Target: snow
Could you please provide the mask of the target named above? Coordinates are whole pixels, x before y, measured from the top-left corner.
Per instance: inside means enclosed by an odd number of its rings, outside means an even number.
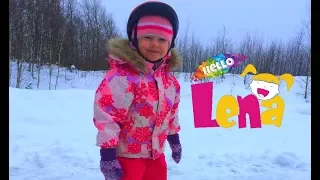
[[[40,88],[36,88],[37,79],[32,79],[29,72],[25,72],[23,76],[22,88],[15,88],[16,65],[12,63],[12,80],[9,89],[9,119],[10,123],[9,132],[10,140],[9,148],[10,156],[9,171],[11,180],[80,180],[104,179],[99,169],[99,148],[95,146],[96,130],[92,121],[94,92],[103,77],[104,72],[82,72],[75,70],[73,73],[65,69],[62,70],[56,91],[53,83],[52,90],[48,90],[48,69],[43,67],[41,74]],[[248,128],[240,129],[236,126],[230,129],[216,128],[194,128],[193,120],[190,82],[180,74],[179,80],[182,88],[182,93],[180,111],[180,116],[182,128],[180,135],[183,148],[183,154],[181,162],[176,165],[171,158],[169,145],[165,152],[168,165],[169,180],[231,180],[235,179],[248,180],[302,180],[311,179],[311,110],[310,97],[306,101],[303,97],[305,77],[297,77],[291,91],[286,91],[285,83],[281,85],[280,95],[284,98],[286,105],[281,128],[270,126],[264,126],[260,129],[252,129]],[[237,75],[228,75],[222,80],[215,80],[214,97],[214,110],[219,98],[228,94],[245,96],[251,92],[247,85],[243,85],[243,79]],[[54,69],[52,82],[55,82],[56,69]]]

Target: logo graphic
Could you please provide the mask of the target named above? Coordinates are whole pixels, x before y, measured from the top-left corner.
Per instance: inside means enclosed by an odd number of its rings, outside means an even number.
[[[273,74],[265,73],[257,74],[257,70],[256,69],[252,64],[248,64],[241,75],[239,76],[243,77],[249,72],[255,74],[250,85],[251,90],[254,95],[260,100],[267,100],[271,99],[277,95],[279,94],[279,88],[280,80],[283,80],[287,82],[288,92],[292,86],[294,82],[294,77],[290,74],[284,74],[279,77],[279,79],[274,75]]]
[[[257,74],[256,68],[252,64],[248,64],[240,76],[243,77],[250,72],[254,74],[250,87],[252,94],[242,97],[238,95],[236,98],[231,95],[224,95],[218,102],[217,107],[215,112],[216,118],[212,120],[212,113],[213,95],[214,91],[213,86],[213,82],[200,83],[191,85],[194,120],[194,124],[195,128],[221,127],[225,128],[229,128],[233,127],[237,124],[235,118],[237,115],[238,127],[244,129],[247,125],[247,120],[246,115],[249,115],[250,128],[261,128],[261,125],[273,125],[281,128],[282,119],[284,112],[285,104],[283,99],[279,94],[279,88],[280,80],[286,81],[288,91],[290,90],[294,82],[294,77],[290,74],[284,74],[279,77],[279,80],[274,74],[265,73]],[[262,106],[268,109],[263,112],[261,112],[260,108]]]
[[[219,55],[209,58],[198,67],[195,72],[192,76],[191,78],[193,81],[197,81],[202,79],[205,78],[214,78],[220,76],[227,73],[233,68],[237,66],[247,59],[247,56],[239,54],[219,54]]]

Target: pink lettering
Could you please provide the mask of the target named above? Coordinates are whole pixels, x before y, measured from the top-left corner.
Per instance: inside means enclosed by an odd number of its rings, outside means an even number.
[[[237,100],[239,104],[240,110],[238,117],[239,128],[245,128],[246,126],[246,114],[249,114],[250,122],[250,127],[253,128],[261,128],[260,112],[260,108],[258,99],[252,94],[249,95],[243,98],[241,96],[237,96]]]
[[[212,120],[211,114],[212,115],[213,94],[213,82],[207,82],[209,83],[205,83],[195,84],[191,85],[192,98],[194,121],[195,128],[212,127],[220,127],[217,122],[216,120]]]

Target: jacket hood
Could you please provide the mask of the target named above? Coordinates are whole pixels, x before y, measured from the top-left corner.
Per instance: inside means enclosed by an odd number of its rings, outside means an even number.
[[[148,67],[147,63],[148,63],[139,53],[131,48],[129,44],[129,40],[116,38],[114,39],[110,39],[108,42],[107,46],[107,50],[108,54],[113,58],[108,58],[111,67],[113,67],[117,64],[123,64],[127,63],[131,65],[137,70],[145,73],[146,72],[148,71]],[[178,69],[182,63],[182,59],[176,49],[171,49],[171,54],[165,62],[168,68],[172,71]]]

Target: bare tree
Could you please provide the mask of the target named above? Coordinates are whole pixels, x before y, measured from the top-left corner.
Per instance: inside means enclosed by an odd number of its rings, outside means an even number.
[[[59,33],[61,34],[60,41],[60,47],[58,53],[58,60],[57,67],[58,65],[57,72],[57,73],[55,85],[55,91],[57,88],[58,83],[60,72],[61,56],[62,48],[63,50],[63,45],[65,40],[66,28],[61,28],[63,29],[60,29]]]
[[[56,90],[58,85],[61,67],[77,67],[77,70],[108,70],[109,66],[105,59],[106,58],[105,47],[106,41],[113,37],[120,36],[120,33],[112,16],[102,4],[100,0],[83,0],[79,4],[77,0],[35,0],[31,1],[15,0],[9,0],[9,86],[15,83],[15,87],[23,88],[21,83],[25,68],[33,79],[37,80],[36,84],[38,89],[42,81],[48,82],[40,75],[45,70],[44,66],[49,66],[49,89],[51,89],[53,74],[57,65],[57,72],[54,87]],[[191,74],[206,59],[219,53],[239,53],[247,55],[248,61],[233,69],[230,73],[234,73],[239,74],[248,63],[254,64],[259,72],[266,72],[278,75],[285,73],[290,73],[296,76],[306,76],[304,90],[305,88],[304,97],[307,98],[310,91],[311,63],[311,27],[310,8],[308,8],[308,18],[302,24],[304,28],[288,41],[284,42],[276,39],[272,40],[268,43],[261,37],[256,34],[245,34],[243,39],[238,45],[233,43],[232,39],[228,37],[226,27],[223,27],[212,39],[211,43],[207,45],[200,41],[190,29],[191,25],[189,20],[187,20],[187,26],[184,32],[179,34],[176,47],[181,54],[183,61],[183,67],[177,71],[185,72],[185,78],[189,79]],[[67,71],[65,71],[64,79],[68,81]],[[13,65],[18,68],[13,71]],[[247,76],[244,80],[245,85],[247,81]]]
[[[13,57],[13,51],[12,46],[14,39],[14,34],[16,26],[15,26],[17,21],[18,15],[16,14],[20,11],[17,10],[18,6],[18,4],[17,0],[10,0],[9,3],[9,87],[11,84],[11,72],[12,74],[11,65],[11,61]]]
[[[227,31],[225,26],[224,25],[221,31],[217,33],[217,37],[214,39],[216,46],[216,52],[223,53],[223,54],[232,53],[233,49],[233,44],[231,38],[228,38],[227,35]],[[221,79],[224,79],[224,75],[223,76],[222,74]]]
[[[17,46],[20,47],[16,50],[20,51],[17,60],[17,71],[16,84],[16,88],[20,88],[22,75],[23,65],[23,60],[25,60],[25,46],[26,38],[25,38],[27,31],[26,33],[26,28],[24,25],[26,21],[26,14],[25,3],[24,1],[20,1],[18,4],[18,6],[17,10],[21,12],[18,14],[17,27],[17,33],[16,37],[18,42],[17,41]]]
[[[231,70],[233,71],[230,72],[240,74],[243,70],[245,68],[245,64],[250,64],[248,63],[254,64],[261,59],[262,54],[263,50],[263,43],[262,38],[260,38],[257,34],[251,35],[248,33],[247,33],[242,40],[239,45],[238,52],[247,56],[247,58],[246,63],[244,63],[237,67]],[[248,78],[248,76],[245,76],[244,79],[244,84],[247,84]]]
[[[308,98],[309,90],[309,77],[311,77],[311,5],[309,1],[307,4],[307,19],[303,21],[304,34],[304,38],[305,42],[304,44],[305,56],[307,60],[307,67],[306,65],[307,73],[305,82],[305,86],[304,97],[306,99]]]
[[[21,71],[23,63],[28,63],[28,70],[33,78],[37,80],[37,87],[39,88],[41,80],[41,74],[43,65],[49,65],[50,69],[49,73],[53,72],[53,65],[59,64],[59,66],[69,67],[73,64],[80,69],[90,70],[101,69],[106,69],[108,65],[105,60],[105,44],[108,39],[118,36],[117,28],[112,16],[102,5],[100,0],[83,1],[84,6],[77,6],[77,0],[35,0],[31,1],[15,0],[9,0],[9,61],[18,63],[17,74],[15,81],[17,87],[21,87]],[[13,71],[9,65],[9,85],[11,84]],[[61,36],[65,39],[61,48]],[[51,85],[51,76],[49,82]],[[36,78],[36,72],[38,75]]]

